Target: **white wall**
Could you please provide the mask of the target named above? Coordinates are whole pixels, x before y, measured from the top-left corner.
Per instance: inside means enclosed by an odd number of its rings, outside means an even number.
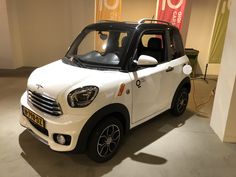
[[[20,31],[19,20],[19,16],[18,16],[16,3],[12,3],[15,1],[9,0],[6,1],[7,3],[8,19],[11,36],[12,43],[11,47],[13,48],[13,54],[12,52],[14,64],[14,68],[17,68],[23,66],[23,60],[22,47]]]
[[[191,0],[192,2],[192,7],[189,26],[187,37],[186,46],[188,48],[194,48],[200,51],[199,54],[198,60],[199,66],[197,70],[197,73],[204,73],[206,64],[207,64],[209,59],[208,57],[209,55],[210,41],[212,33],[214,20],[218,2],[218,0]],[[216,69],[210,67],[209,70],[208,74],[217,74],[217,73]]]
[[[156,4],[157,0],[123,0],[122,3],[122,21],[136,21],[136,22],[143,18],[151,18],[156,15]]]
[[[72,39],[74,39],[85,26],[89,24],[94,23],[95,11],[95,0],[71,0],[70,7],[71,5],[71,10],[70,8],[71,14],[71,19]]]
[[[0,60],[0,68],[12,66],[16,67],[25,66],[40,66],[56,60],[64,56],[69,46],[74,39],[84,27],[86,24],[94,22],[94,9],[95,0],[49,0],[11,0],[7,0],[8,17],[4,19],[9,23],[10,31],[9,38],[12,37],[12,41],[6,39],[7,35],[4,33],[0,33],[0,35],[4,34],[4,41],[4,48],[0,48],[6,52],[8,51],[9,55],[5,55],[4,61],[12,61],[12,62],[7,65],[2,62]],[[8,26],[5,21],[3,27],[7,28]],[[9,45],[5,45],[9,42]],[[11,59],[14,58],[14,61]]]
[[[187,38],[188,30],[190,21],[192,6],[192,0],[187,0],[186,3],[185,11],[184,16],[182,27],[182,30],[180,31],[181,33],[184,46],[185,46]]]
[[[6,0],[0,0],[0,68],[14,68],[13,52],[12,43],[11,38],[9,25],[8,20],[8,14],[6,4]]]
[[[10,20],[11,23],[15,23],[16,16],[18,19],[19,29],[20,33],[13,32],[13,36],[19,37],[21,41],[22,53],[23,61],[25,66],[39,66],[45,64],[63,56],[69,44],[70,34],[70,18],[68,5],[67,0],[39,0],[20,0],[22,1],[14,0],[10,0],[9,5],[9,11],[12,16]],[[16,8],[12,9],[14,5]]]
[[[235,48],[236,44],[236,23],[235,19],[236,13],[236,1],[232,1],[230,12],[228,25],[223,53],[222,58],[219,75],[214,103],[211,120],[211,126],[216,133],[222,141],[229,142],[236,142],[236,108],[236,71],[235,67],[236,65],[236,61],[234,56],[236,56],[236,52]]]

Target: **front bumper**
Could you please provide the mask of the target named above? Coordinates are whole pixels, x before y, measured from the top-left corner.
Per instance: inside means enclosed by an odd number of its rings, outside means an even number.
[[[26,92],[22,95],[21,100],[21,105],[22,105],[36,114],[43,118],[46,121],[45,128],[49,134],[47,135],[38,129],[22,114],[21,113],[20,120],[20,124],[24,127],[30,130],[30,131],[37,139],[46,144],[52,149],[56,151],[69,151],[74,150],[75,146],[76,147],[79,135],[84,125],[89,117],[88,116],[74,115],[63,114],[63,115],[56,117],[47,114],[39,110],[31,105],[27,100],[27,92]],[[68,135],[71,137],[71,141],[69,145],[63,145],[59,144],[54,140],[53,135],[55,134],[61,134]]]

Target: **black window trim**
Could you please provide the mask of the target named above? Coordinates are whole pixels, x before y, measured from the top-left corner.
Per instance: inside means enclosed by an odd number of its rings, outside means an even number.
[[[173,60],[177,59],[185,55],[184,50],[184,49],[181,36],[179,32],[179,31],[174,28],[173,28],[169,30],[169,44],[171,45],[171,37],[173,41],[173,42],[175,45],[175,52],[177,56],[173,57],[170,55],[174,52],[171,51],[171,47],[170,45],[169,47],[170,51],[169,52],[170,56],[169,59],[170,61]],[[171,35],[172,32],[172,37]]]
[[[138,59],[137,56],[137,51],[139,43],[142,38],[143,35],[148,32],[149,33],[150,31],[150,34],[154,34],[160,32],[158,33],[163,33],[163,35],[164,39],[163,37],[164,42],[163,40],[164,50],[164,62],[159,63],[159,64],[163,64],[170,61],[169,58],[168,53],[169,55],[169,43],[170,45],[169,40],[170,42],[168,32],[169,27],[168,29],[155,29],[147,28],[149,29],[144,29],[139,33],[138,34],[138,38],[136,38],[135,49],[133,54],[131,58],[130,57],[131,61],[128,63],[132,63],[133,61]],[[138,70],[148,68],[146,67],[140,67],[142,68],[137,68]],[[129,71],[133,71],[132,69]]]

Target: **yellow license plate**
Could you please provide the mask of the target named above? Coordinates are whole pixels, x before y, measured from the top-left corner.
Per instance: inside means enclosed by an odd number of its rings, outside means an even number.
[[[29,119],[29,120],[43,128],[45,128],[45,120],[41,117],[36,114],[30,110],[23,106],[22,107],[22,111],[23,115]]]

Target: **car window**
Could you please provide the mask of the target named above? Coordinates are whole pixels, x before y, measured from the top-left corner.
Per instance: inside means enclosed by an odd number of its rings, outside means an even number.
[[[127,36],[128,38],[127,33],[120,33],[119,39],[117,40],[119,40],[118,45],[121,49],[122,46],[123,48],[124,46],[127,41]]]
[[[148,31],[148,32],[143,33],[139,41],[137,49],[137,57],[139,57],[141,55],[146,55],[150,56],[154,58],[159,62],[157,63],[161,63],[165,61],[165,47],[164,34],[163,32],[159,32],[153,31],[152,32]]]
[[[141,39],[142,41],[142,43],[144,47],[148,47],[148,41],[152,38],[157,38],[161,40],[161,47],[163,50],[163,42],[162,35],[150,34],[144,34]]]
[[[93,32],[88,33],[82,41],[80,45],[78,46],[77,50],[77,54],[81,55],[85,55],[94,50],[100,53],[106,52],[105,51],[107,45],[107,43],[109,36],[109,32],[105,31],[103,32],[99,32],[101,36],[103,36],[104,37],[99,37],[99,34],[93,31]]]
[[[103,30],[95,29],[92,29],[88,30],[84,30],[84,32],[80,35],[78,37],[75,41],[70,49],[67,54],[67,58],[73,58],[76,64],[78,63],[82,67],[84,63],[85,64],[104,66],[109,65],[118,66],[125,50],[128,42],[129,32],[124,30],[114,29],[107,29]]]

